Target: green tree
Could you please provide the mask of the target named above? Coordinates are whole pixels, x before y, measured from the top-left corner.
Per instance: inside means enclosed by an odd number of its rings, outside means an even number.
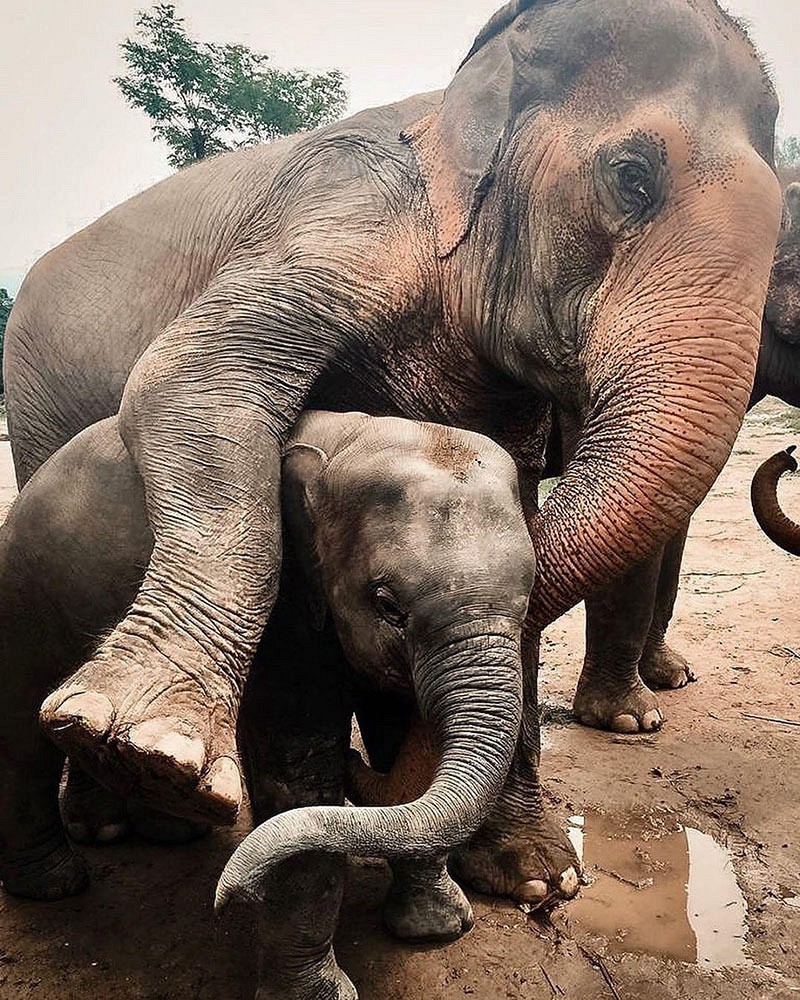
[[[4,336],[7,322],[13,303],[13,301],[5,288],[0,288],[0,396],[2,396],[4,389],[3,376],[2,372],[3,364],[3,354]]]
[[[169,163],[178,168],[217,153],[323,125],[341,116],[348,99],[343,76],[338,69],[319,75],[300,70],[278,70],[267,65],[270,58],[243,45],[198,42],[188,36],[183,19],[176,15],[174,4],[162,3],[137,15],[137,38],[126,40],[120,47],[129,72],[114,79],[130,105],[144,111],[152,120],[152,132],[170,147]]]

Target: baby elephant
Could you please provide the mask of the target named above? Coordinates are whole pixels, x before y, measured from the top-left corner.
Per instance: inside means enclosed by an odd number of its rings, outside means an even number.
[[[285,552],[280,597],[262,642],[239,718],[239,745],[255,817],[264,824],[236,851],[220,883],[219,902],[235,894],[262,900],[260,930],[262,953],[259,1000],[355,997],[354,987],[336,965],[331,946],[342,889],[344,854],[393,857],[395,881],[387,903],[387,923],[402,937],[452,939],[471,925],[470,906],[445,871],[446,852],[467,840],[486,817],[504,781],[514,752],[521,712],[521,632],[534,572],[534,556],[519,501],[515,465],[502,449],[481,435],[401,419],[309,412],[300,419],[284,451],[283,488]],[[0,532],[0,677],[7,706],[0,721],[0,876],[9,891],[36,898],[58,898],[86,885],[85,868],[65,839],[56,804],[63,757],[41,734],[36,717],[41,700],[89,656],[103,631],[121,618],[136,592],[152,547],[141,484],[111,419],[89,428],[54,455],[27,485]],[[351,718],[355,710],[373,762],[387,767],[417,704],[433,731],[440,761],[429,789],[414,803],[377,809],[343,808]],[[135,782],[127,769],[117,790],[170,811],[157,784]],[[238,768],[232,763],[218,780],[234,780]]]

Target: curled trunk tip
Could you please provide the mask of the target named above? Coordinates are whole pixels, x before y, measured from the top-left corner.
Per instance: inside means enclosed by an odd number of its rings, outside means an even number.
[[[800,555],[800,526],[784,514],[780,506],[777,495],[778,482],[784,473],[797,471],[798,463],[794,455],[797,446],[793,445],[769,458],[758,468],[751,485],[751,503],[756,520],[763,531],[773,542],[786,551],[794,555]]]

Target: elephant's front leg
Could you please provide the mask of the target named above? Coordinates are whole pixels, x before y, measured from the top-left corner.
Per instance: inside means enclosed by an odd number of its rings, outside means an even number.
[[[666,633],[672,617],[679,587],[681,564],[689,527],[669,541],[665,547],[656,593],[652,619],[639,666],[639,673],[646,684],[655,689],[672,689],[681,688],[696,678],[687,660],[666,643]]]
[[[250,662],[274,601],[281,558],[279,485],[282,439],[302,407],[307,392],[333,350],[336,337],[315,312],[314,296],[293,288],[293,279],[281,274],[248,271],[217,282],[152,344],[129,377],[120,413],[120,430],[144,480],[148,513],[156,543],[137,601],[88,662],[44,703],[41,719],[52,738],[99,780],[118,792],[135,795],[177,815],[221,823],[233,822],[241,803],[242,790],[234,738],[238,708]]]
[[[661,554],[636,568],[603,592],[586,599],[586,648],[583,668],[574,698],[574,714],[583,725],[625,733],[658,730],[663,721],[655,695],[643,682],[639,673],[639,665],[651,625],[661,565]]]
[[[539,907],[557,899],[569,899],[576,895],[579,887],[579,861],[564,829],[551,815],[545,802],[539,774],[540,752],[540,729],[538,703],[538,680],[539,634],[530,634],[523,642],[523,668],[524,690],[523,718],[514,759],[505,787],[490,818],[470,841],[451,856],[450,865],[457,879],[484,893],[509,897]]]

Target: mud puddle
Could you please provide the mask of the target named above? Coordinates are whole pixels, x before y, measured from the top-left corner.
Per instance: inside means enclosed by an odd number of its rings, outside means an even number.
[[[695,964],[710,971],[748,964],[744,948],[747,929],[747,905],[736,878],[729,850],[701,831],[680,825],[671,813],[611,815],[595,812],[571,818],[570,836],[593,882],[570,906],[570,922],[591,934],[606,937],[610,954],[643,954]]]

